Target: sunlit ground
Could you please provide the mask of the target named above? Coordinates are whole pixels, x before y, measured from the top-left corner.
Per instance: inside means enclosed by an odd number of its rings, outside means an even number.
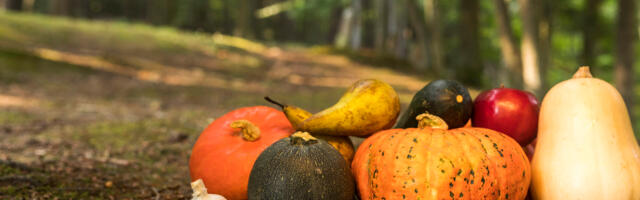
[[[361,78],[377,78],[390,83],[398,92],[404,105],[409,102],[414,92],[423,87],[427,81],[382,67],[373,67],[341,56],[312,52],[305,48],[281,46],[268,46],[244,39],[214,34],[186,33],[170,28],[158,28],[137,24],[95,22],[31,15],[0,13],[0,138],[0,199],[10,196],[81,199],[88,196],[140,199],[161,196],[165,198],[186,198],[190,196],[187,162],[192,145],[203,128],[221,114],[242,106],[269,105],[262,98],[267,95],[286,103],[297,105],[312,111],[318,111],[333,104],[350,84]]]

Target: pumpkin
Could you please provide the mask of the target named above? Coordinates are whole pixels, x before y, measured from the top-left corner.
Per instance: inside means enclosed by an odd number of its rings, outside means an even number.
[[[368,138],[360,145],[352,163],[352,167],[361,199],[365,200],[374,199],[525,199],[530,181],[531,173],[529,161],[519,144],[507,135],[489,129],[468,127],[448,130],[445,121],[438,117],[428,114],[423,114],[416,117],[420,121],[419,128],[397,129],[392,129],[379,132]]]
[[[282,112],[273,108],[264,106],[257,106],[237,109],[222,116],[211,123],[200,135],[193,148],[189,163],[190,173],[192,181],[202,179],[209,192],[221,195],[231,200],[238,199],[247,199],[247,186],[251,169],[255,161],[262,151],[275,142],[290,135],[294,130]]]
[[[338,151],[324,141],[317,139],[306,132],[297,132],[288,137],[280,140],[269,147],[259,156],[254,165],[250,175],[248,187],[248,196],[250,200],[273,199],[318,199],[349,200],[353,199],[355,192],[354,181],[347,164]]]
[[[473,104],[471,97],[468,91],[463,85],[456,81],[452,80],[436,80],[431,82],[415,94],[408,108],[401,116],[395,126],[395,128],[416,128],[418,124],[416,117],[421,114],[427,112],[441,118],[452,128],[456,128],[463,127],[469,120],[472,114]]]
[[[538,131],[538,136],[532,163],[532,191],[534,199],[640,199],[640,148],[633,134],[632,127],[623,98],[613,86],[602,80],[592,77],[588,67],[581,67],[572,78],[557,84],[550,89],[542,101]]]

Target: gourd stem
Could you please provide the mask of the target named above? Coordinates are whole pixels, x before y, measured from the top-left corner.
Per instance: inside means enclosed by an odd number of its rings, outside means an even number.
[[[591,74],[589,66],[581,66],[576,72],[573,76],[572,79],[583,78],[592,78],[592,74]]]
[[[313,137],[312,135],[307,132],[301,131],[297,131],[290,136],[292,145],[293,144],[304,144],[313,143],[317,142],[317,138]]]
[[[254,124],[247,120],[236,120],[230,124],[230,127],[234,128],[238,128],[241,130],[242,138],[246,140],[251,142],[257,140],[260,136],[260,129],[255,125]]]
[[[280,103],[274,100],[267,96],[265,96],[264,99],[269,102],[273,104],[277,105],[283,109],[287,106],[285,105]]]
[[[416,117],[416,119],[418,122],[418,128],[422,128],[429,127],[435,129],[443,129],[447,130],[448,126],[445,121],[441,118],[437,116],[427,113],[429,112],[424,112],[426,113],[421,114]]]

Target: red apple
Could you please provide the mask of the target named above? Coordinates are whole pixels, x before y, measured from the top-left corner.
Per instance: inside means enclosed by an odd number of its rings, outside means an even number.
[[[533,156],[535,152],[535,148],[537,141],[537,139],[534,139],[532,142],[527,145],[523,147],[526,154],[529,159],[529,161],[532,161]]]
[[[474,103],[474,107],[472,119],[472,125],[475,127],[481,127],[490,129],[504,133],[510,136],[523,146],[527,145],[536,137],[538,124],[539,107],[539,103],[535,96],[531,93],[515,89],[501,87],[483,92],[477,96]]]

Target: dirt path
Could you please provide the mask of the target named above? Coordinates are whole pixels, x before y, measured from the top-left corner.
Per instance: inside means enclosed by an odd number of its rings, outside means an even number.
[[[160,39],[149,40],[146,32],[127,33],[107,43],[103,41],[106,33],[99,35],[82,29],[84,21],[70,26],[79,30],[69,34],[81,41],[62,43],[40,41],[32,29],[13,28],[14,36],[3,31],[3,26],[15,27],[14,22],[26,27],[32,22],[0,14],[0,34],[0,61],[0,199],[54,199],[85,199],[92,197],[107,199],[187,199],[190,195],[188,172],[188,159],[191,147],[204,127],[218,116],[235,108],[256,105],[268,105],[261,97],[268,95],[288,103],[295,104],[315,112],[333,104],[350,84],[361,78],[377,78],[392,84],[405,104],[410,100],[412,93],[422,87],[426,81],[381,68],[360,64],[341,56],[312,53],[304,48],[284,48],[266,47],[258,43],[220,35],[196,36],[199,43],[177,50],[124,42],[120,38],[158,43]],[[207,47],[210,39],[216,48]],[[184,38],[195,37],[181,32]],[[183,43],[190,44],[190,39],[182,39]]]

